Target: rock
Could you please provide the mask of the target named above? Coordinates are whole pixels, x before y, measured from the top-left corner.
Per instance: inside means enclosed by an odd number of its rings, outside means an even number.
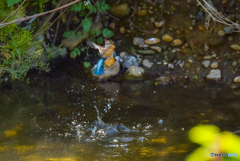
[[[123,3],[118,5],[112,6],[110,7],[109,11],[112,15],[117,17],[120,18],[125,16],[129,14],[130,12],[130,8],[127,3]]]
[[[212,59],[212,56],[211,55],[207,55],[202,58],[206,60]]]
[[[240,76],[236,76],[234,79],[235,84],[236,83],[240,83]]]
[[[231,34],[233,32],[234,28],[233,26],[227,26],[229,27],[225,27],[224,30],[226,34]]]
[[[139,50],[137,51],[139,54],[148,55],[155,54],[155,51],[151,50]]]
[[[150,39],[146,39],[144,42],[149,45],[151,45],[156,44],[160,42],[160,39],[156,38],[148,38]]]
[[[169,63],[168,66],[169,69],[174,69],[174,65],[171,63]]]
[[[126,32],[125,28],[123,27],[120,28],[120,33],[123,34]]]
[[[225,32],[223,30],[219,30],[217,33],[218,35],[223,37],[224,35],[225,37]]]
[[[160,22],[155,22],[154,25],[158,28],[164,25],[166,21],[164,20]]]
[[[172,40],[174,41],[170,44],[173,46],[181,46],[183,43],[183,41],[179,39],[174,39],[176,40]]]
[[[115,24],[113,21],[111,24],[110,22],[109,29],[110,27],[113,31],[114,30],[116,25]]]
[[[161,85],[168,85],[170,83],[171,79],[169,77],[161,76],[160,77],[156,79],[156,83],[154,84]]]
[[[145,67],[150,68],[152,67],[153,63],[154,62],[150,62],[148,59],[144,59],[142,63]]]
[[[130,68],[132,66],[138,66],[139,64],[136,58],[137,57],[135,57],[131,55],[125,55],[123,58],[122,64],[127,68]]]
[[[127,52],[122,52],[119,54],[121,58],[124,58],[127,54]]]
[[[232,64],[232,66],[237,66],[237,61],[233,61]]]
[[[144,77],[144,69],[140,67],[135,66],[131,66],[123,75],[124,78],[130,80],[143,79]]]
[[[232,41],[233,39],[233,37],[229,36],[228,39],[228,41]]]
[[[221,79],[221,71],[218,69],[212,69],[207,76],[207,79],[210,80],[220,81]]]
[[[139,48],[148,48],[150,46],[148,45],[143,42],[142,41],[139,45]]]
[[[206,68],[208,68],[211,62],[208,60],[204,61],[203,60],[202,65]]]
[[[133,40],[133,44],[138,46],[140,43],[144,42],[144,40],[142,38],[138,37],[134,37]]]
[[[139,11],[138,12],[138,16],[142,16],[146,15],[147,11],[148,10],[144,9]]]
[[[153,32],[153,34],[157,34],[159,31],[159,29],[155,29]]]
[[[218,63],[219,62],[216,61],[212,62],[211,67],[211,68],[215,69],[218,68]]]
[[[168,42],[172,42],[173,39],[170,35],[166,34],[165,34],[162,39],[164,40],[162,41]]]
[[[159,53],[161,52],[161,47],[157,46],[151,46],[150,48],[154,50]]]
[[[235,50],[240,50],[240,45],[236,44],[232,44],[230,47]]]
[[[185,62],[183,60],[180,64],[179,62],[179,67],[182,68],[184,67]]]

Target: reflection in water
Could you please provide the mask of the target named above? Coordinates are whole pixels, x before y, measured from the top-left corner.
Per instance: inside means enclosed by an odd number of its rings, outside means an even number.
[[[182,160],[197,146],[190,143],[187,138],[187,133],[189,129],[195,125],[202,123],[207,123],[214,124],[220,127],[224,130],[235,131],[239,130],[238,115],[239,117],[239,89],[234,90],[230,90],[224,86],[217,85],[185,84],[177,83],[170,86],[166,86],[156,87],[152,81],[138,82],[103,83],[99,84],[87,82],[77,79],[72,78],[64,80],[41,80],[36,84],[15,83],[10,86],[2,88],[0,92],[0,127],[2,132],[0,134],[0,160],[8,161],[12,160],[35,161],[53,161],[57,160],[61,161],[100,160],[164,160],[169,161],[178,159]]]

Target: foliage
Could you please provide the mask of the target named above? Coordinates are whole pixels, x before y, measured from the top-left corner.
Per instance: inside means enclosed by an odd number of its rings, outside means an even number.
[[[8,7],[12,6],[17,3],[21,1],[22,0],[7,0],[7,3]]]
[[[102,29],[104,30],[91,30],[91,26],[93,25],[93,17],[96,17],[96,14],[97,12],[102,13],[106,12],[109,8],[109,6],[110,5],[106,4],[105,0],[101,1],[98,1],[94,4],[89,1],[90,0],[84,0],[86,1],[76,3],[72,7],[71,5],[70,11],[72,11],[74,13],[79,15],[80,19],[82,19],[80,25],[82,28],[83,32],[88,33],[90,39],[98,44],[102,44],[103,42],[103,38],[109,38],[113,36],[113,31],[112,31],[107,28]],[[73,29],[68,31],[66,31],[63,35],[64,38],[67,38],[71,36],[76,36],[76,35],[81,36],[82,34],[79,30],[75,35]],[[70,55],[73,59],[74,58],[78,55],[79,55],[76,48],[70,53]],[[96,36],[96,40],[95,38]]]
[[[90,62],[84,62],[84,66],[85,68],[89,68],[91,66]]]
[[[191,129],[189,132],[189,139],[193,142],[201,145],[201,147],[200,147],[190,154],[186,159],[186,161],[208,161],[213,160],[226,161],[224,160],[233,161],[240,161],[240,150],[239,146],[240,144],[240,140],[239,136],[229,132],[224,132],[220,133],[220,129],[217,127],[213,125],[201,125]],[[218,153],[238,154],[238,156],[236,157],[221,157],[215,158],[210,156],[211,153],[215,153],[220,154]]]
[[[81,55],[81,51],[77,48],[74,48],[73,52],[72,50],[70,54],[71,58],[75,58],[77,55]]]
[[[41,70],[45,71],[49,71],[48,64],[49,59],[55,58],[58,54],[54,54],[53,50],[49,50],[48,46],[45,53],[43,48],[42,43],[44,43],[44,39],[41,35],[37,38],[33,40],[33,34],[32,34],[34,26],[34,20],[36,19],[32,19],[27,22],[23,22],[21,25],[16,23],[0,28],[0,80],[5,77],[13,79],[21,79],[25,77],[30,69],[37,68],[41,71]],[[0,1],[0,22],[6,19],[10,13],[14,11],[14,6],[6,7],[10,4],[8,0],[3,0],[5,1]],[[18,11],[11,16],[6,22],[8,22],[25,16],[25,11],[22,6]]]

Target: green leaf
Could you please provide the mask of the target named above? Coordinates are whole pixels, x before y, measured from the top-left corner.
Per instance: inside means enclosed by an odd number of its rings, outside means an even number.
[[[95,33],[97,37],[98,36],[101,34],[101,29],[98,29],[98,31],[97,29]]]
[[[101,37],[97,38],[97,42],[98,44],[102,44],[103,43],[103,39],[104,38]]]
[[[8,7],[12,6],[17,3],[21,1],[22,0],[7,0],[7,3]]]
[[[84,66],[85,68],[89,68],[91,66],[90,62],[84,62]]]
[[[64,38],[67,38],[71,36],[74,32],[73,30],[68,30],[70,31],[66,31],[63,35]]]
[[[78,48],[74,48],[74,50],[78,56],[79,54],[80,56],[81,52]]]
[[[74,49],[70,54],[71,59],[72,58],[74,58],[78,55],[77,54]]]
[[[81,25],[83,28],[84,32],[86,32],[86,33],[90,31],[90,28],[92,24],[92,20],[89,18],[85,18],[82,23]]]
[[[79,12],[82,10],[82,5],[83,7],[82,2],[78,2],[80,3],[77,3],[72,6],[71,6],[70,10],[72,11]]]
[[[103,30],[103,35],[105,38],[112,37],[113,36],[113,32],[110,30],[106,28],[104,29]]]

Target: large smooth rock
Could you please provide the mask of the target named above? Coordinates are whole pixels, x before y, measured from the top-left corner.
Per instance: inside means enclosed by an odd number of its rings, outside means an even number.
[[[240,83],[240,76],[236,76],[234,79],[235,84],[236,83]]]
[[[207,79],[210,80],[220,81],[221,79],[221,71],[218,69],[212,69],[207,76]]]
[[[144,59],[142,63],[145,67],[150,68],[152,67],[153,63],[154,62],[150,62],[148,59]]]
[[[109,12],[114,16],[118,17],[119,18],[123,17],[129,14],[130,12],[130,8],[127,3],[123,3],[115,6],[110,6]]]
[[[129,80],[133,80],[142,79],[144,78],[144,69],[140,67],[136,66],[131,66],[123,75],[124,78]]]
[[[173,39],[170,35],[166,34],[165,34],[162,39],[164,40],[162,41],[168,42],[172,42]]]
[[[211,62],[208,60],[206,60],[202,62],[202,65],[206,68],[208,68],[210,66]]]
[[[230,47],[235,50],[240,50],[240,45],[236,44],[232,44]]]

